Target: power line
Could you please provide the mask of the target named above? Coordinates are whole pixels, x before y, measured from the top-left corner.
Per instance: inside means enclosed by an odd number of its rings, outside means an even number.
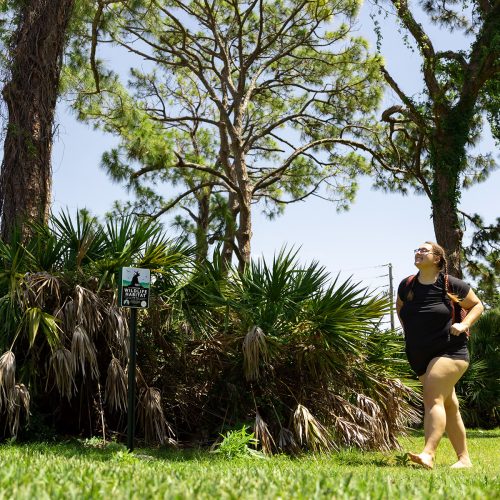
[[[386,267],[390,265],[391,264],[383,264],[381,265],[369,266],[354,268],[342,269],[341,272],[353,271],[360,270],[373,269],[377,268]]]

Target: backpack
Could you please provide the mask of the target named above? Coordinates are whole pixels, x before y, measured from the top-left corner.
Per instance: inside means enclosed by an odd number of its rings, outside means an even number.
[[[468,313],[468,311],[461,307],[459,303],[454,301],[450,299],[451,307],[451,320],[452,324],[457,322],[461,322],[465,318]],[[417,275],[410,275],[406,280],[404,291],[406,300],[408,294],[412,288]],[[444,275],[445,281],[445,291],[444,289],[445,296],[449,291],[446,286],[449,282],[448,277],[450,275]],[[468,328],[465,332],[468,338],[470,335],[470,330]]]

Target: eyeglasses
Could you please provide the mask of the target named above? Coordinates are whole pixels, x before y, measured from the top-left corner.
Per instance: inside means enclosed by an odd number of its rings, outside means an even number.
[[[420,254],[425,255],[429,254],[433,254],[435,253],[426,248],[419,248],[414,250],[414,254]]]

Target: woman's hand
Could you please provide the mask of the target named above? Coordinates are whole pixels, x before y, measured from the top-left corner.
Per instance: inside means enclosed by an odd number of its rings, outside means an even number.
[[[455,323],[451,325],[450,333],[453,335],[457,336],[465,332],[469,329],[469,325],[468,325],[464,323]]]

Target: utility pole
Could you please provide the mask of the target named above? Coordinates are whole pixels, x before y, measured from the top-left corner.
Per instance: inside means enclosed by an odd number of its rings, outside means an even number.
[[[395,328],[394,311],[394,299],[393,282],[392,263],[388,263],[389,275],[389,289],[390,305],[390,309],[391,329],[394,330]]]

